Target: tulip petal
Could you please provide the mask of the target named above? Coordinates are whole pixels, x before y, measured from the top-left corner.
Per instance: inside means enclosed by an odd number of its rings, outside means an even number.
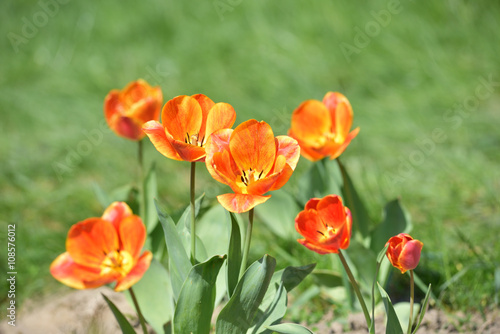
[[[321,147],[325,144],[326,140],[325,134],[330,132],[332,124],[330,113],[322,102],[315,100],[306,100],[292,113],[291,128],[289,134],[292,137],[303,142],[305,146],[317,148],[317,147]]]
[[[320,151],[326,153],[325,156],[330,155],[330,160],[332,160],[336,158],[342,154],[349,144],[350,144],[351,140],[355,138],[359,132],[360,128],[358,127],[357,127],[347,135],[344,142],[339,146],[338,146],[333,142],[328,142],[333,146],[335,146],[335,148],[331,148],[331,146],[326,146]]]
[[[206,139],[213,133],[221,129],[230,128],[232,127],[236,119],[236,114],[232,106],[226,103],[216,103],[210,110],[207,117],[206,125],[206,129],[203,127],[204,131],[203,135]]]
[[[347,98],[343,94],[336,92],[329,92],[323,97],[323,102],[326,107],[329,111],[331,116],[332,124],[332,132],[338,137],[345,139],[352,125],[353,115],[352,108]]]
[[[109,126],[111,123],[111,118],[116,114],[122,115],[125,111],[125,109],[120,99],[120,91],[115,89],[109,92],[105,98],[104,103],[104,107],[105,117]]]
[[[233,131],[232,129],[224,129],[218,131],[210,136],[205,148],[206,152],[206,156],[205,160],[207,169],[213,178],[218,181],[229,186],[236,192],[241,192],[239,187],[236,184],[238,168],[236,166],[229,150],[229,143],[230,137]]]
[[[256,205],[261,204],[268,200],[272,196],[262,196],[246,194],[230,193],[217,196],[219,203],[227,210],[231,212],[237,213],[241,213],[246,212],[255,207]]]
[[[328,195],[319,201],[317,208],[318,214],[321,220],[327,224],[332,228],[337,229],[341,227],[345,224],[346,220],[346,213],[344,207],[342,203],[342,199],[337,195]]]
[[[100,218],[89,218],[72,226],[68,233],[68,237],[66,243],[66,248],[72,259],[77,263],[87,267],[100,268],[101,263],[105,258],[107,254],[119,248],[119,240],[118,235],[113,225],[108,222]]]
[[[123,291],[129,288],[140,280],[149,267],[152,259],[152,253],[149,251],[145,251],[138,260],[136,264],[130,272],[123,278],[117,280],[117,284],[114,289],[114,290],[118,292]]]
[[[112,276],[101,276],[100,273],[101,270],[97,268],[88,267],[80,265],[74,262],[68,252],[65,252],[57,257],[52,263],[50,267],[50,271],[53,277],[62,283],[72,288],[79,289],[96,288],[105,284],[111,283],[116,277]]]
[[[143,130],[148,136],[151,141],[157,150],[162,154],[168,158],[175,160],[182,160],[182,159],[177,152],[173,147],[168,138],[164,128],[161,124],[155,121],[149,121],[142,126]]]
[[[312,210],[308,210],[299,212],[295,219],[295,226],[296,230],[310,242],[317,244],[321,243],[324,239],[326,235],[322,232],[325,230],[325,226],[318,215],[316,211]]]
[[[309,249],[321,255],[331,253],[338,253],[338,249],[331,249],[323,247],[320,245],[309,242],[307,239],[297,239],[297,241]]]
[[[212,100],[205,95],[203,94],[195,94],[197,95],[192,95],[191,97],[198,101],[202,111],[202,121],[199,134],[200,138],[204,137],[206,142],[209,136],[206,135],[205,130],[207,122],[208,115],[210,110],[215,104]]]
[[[229,145],[231,154],[238,168],[243,171],[254,170],[266,176],[269,172],[274,164],[276,152],[275,139],[271,128],[267,123],[254,120],[248,120],[235,128],[230,138]]]
[[[262,195],[266,193],[271,190],[279,179],[281,175],[281,173],[276,173],[276,174],[268,176],[264,178],[251,182],[246,188],[248,194],[258,195]]]
[[[403,247],[403,249],[399,257],[399,263],[403,274],[407,270],[412,270],[416,268],[419,262],[422,248],[424,244],[418,240],[411,240],[406,243]]]
[[[163,108],[162,113],[162,123],[170,135],[175,139],[181,141],[185,141],[187,135],[189,140],[191,140],[191,136],[196,136],[199,134],[203,119],[203,115],[201,107],[197,100],[189,96],[182,95],[184,96],[178,96],[168,101]]]
[[[285,164],[285,165],[279,174],[279,177],[277,178],[275,182],[269,190],[269,191],[273,191],[279,189],[285,185],[286,184],[293,173],[293,169],[287,164]]]
[[[135,215],[131,215],[121,220],[118,226],[118,234],[120,239],[121,245],[121,250],[127,251],[136,260],[139,256],[146,239],[146,229],[140,217]]]
[[[161,106],[162,98],[158,99],[151,96],[147,96],[132,105],[126,113],[126,116],[135,120],[137,125],[141,128],[143,124],[151,120],[158,120],[160,115]]]
[[[292,170],[294,170],[300,158],[300,147],[295,139],[288,136],[276,136],[275,141],[277,150],[276,151],[276,156],[284,156],[286,159],[286,164],[289,165]]]
[[[174,148],[182,160],[190,162],[195,162],[200,161],[204,162],[206,152],[204,147],[194,145],[179,141],[174,139],[171,142],[172,147]]]
[[[305,158],[311,161],[317,161],[322,159],[326,156],[324,153],[320,153],[320,149],[315,149],[311,147],[307,146],[309,145],[303,141],[302,141],[291,133],[291,130],[288,135],[296,139],[300,147],[300,154]]]
[[[106,221],[111,222],[118,232],[118,226],[120,222],[125,218],[132,215],[132,211],[128,205],[124,202],[113,202],[104,212],[101,218]]]
[[[311,198],[306,204],[304,209],[305,211],[310,210],[316,210],[317,208],[317,206],[321,199],[319,198]]]

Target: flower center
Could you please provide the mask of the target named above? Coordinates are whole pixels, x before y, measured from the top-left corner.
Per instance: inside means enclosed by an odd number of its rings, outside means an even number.
[[[197,146],[203,147],[205,143],[204,139],[205,139],[204,135],[200,140],[199,138],[199,134],[192,134],[190,135],[187,131],[184,139],[185,143]]]
[[[107,254],[106,257],[102,263],[101,268],[102,266],[101,273],[103,275],[114,273],[119,273],[123,277],[127,275],[131,270],[134,264],[132,255],[129,252],[121,250],[123,251],[113,251]]]
[[[242,170],[242,174],[240,175],[240,179],[242,183],[246,186],[248,186],[252,183],[259,180],[262,176],[263,172],[263,170],[259,172],[251,168],[248,170]]]
[[[331,227],[331,226],[325,223],[325,229],[321,231],[319,230],[315,231],[322,235],[325,239],[329,239],[331,237],[335,235],[336,231],[336,229]]]

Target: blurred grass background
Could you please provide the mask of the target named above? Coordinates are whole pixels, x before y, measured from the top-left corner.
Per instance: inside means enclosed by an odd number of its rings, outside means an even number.
[[[447,1],[424,3],[413,1],[372,1],[362,4],[346,1],[309,1],[303,2],[251,0],[235,1],[148,1],[142,2],[8,1],[0,3],[1,33],[0,72],[1,158],[0,165],[2,241],[6,238],[8,224],[17,224],[18,303],[64,288],[49,275],[49,264],[62,251],[69,226],[83,219],[103,212],[92,190],[94,181],[108,191],[136,180],[136,145],[109,132],[102,126],[104,97],[110,89],[122,87],[140,77],[162,87],[165,101],[177,95],[203,93],[217,102],[230,102],[238,113],[236,125],[250,118],[268,121],[278,135],[287,133],[291,112],[305,99],[321,99],[327,91],[340,91],[348,97],[354,109],[354,125],[362,129],[342,157],[376,222],[386,201],[399,196],[412,216],[414,227],[412,235],[425,243],[421,267],[449,284],[439,297],[451,309],[483,309],[498,303],[498,292],[495,288],[495,270],[500,264],[499,222],[500,142],[499,3],[488,1]],[[146,141],[146,162],[157,161],[161,199],[175,212],[188,204],[188,164],[167,160]],[[253,251],[255,258],[264,252],[273,253],[276,240],[257,224]],[[227,188],[217,186],[200,165],[198,192],[207,191],[210,200]],[[279,244],[304,265],[311,258],[322,261],[294,243]],[[296,174],[308,168],[311,162],[301,159]],[[1,255],[2,271],[6,272],[7,256]],[[0,294],[5,302],[6,283],[2,283]],[[278,266],[288,263],[278,255]],[[293,189],[294,177],[287,189]]]

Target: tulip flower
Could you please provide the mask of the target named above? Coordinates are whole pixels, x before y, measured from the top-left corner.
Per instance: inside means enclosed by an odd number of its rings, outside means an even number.
[[[420,258],[421,252],[423,245],[421,241],[414,239],[409,235],[404,233],[401,233],[396,236],[390,238],[386,245],[388,248],[386,254],[389,260],[393,266],[397,268],[403,273],[409,270],[413,270],[418,265]]]
[[[279,189],[287,182],[294,170],[300,156],[300,148],[295,140],[287,136],[281,136],[275,137],[271,128],[267,123],[254,120],[248,120],[233,129],[223,129],[212,134],[206,146],[206,167],[214,179],[231,187],[234,193],[223,194],[217,197],[222,206],[229,211],[239,213],[245,212],[268,200],[271,196],[264,196],[267,192]]]
[[[162,124],[156,121],[147,122],[143,127],[144,132],[148,135],[151,141],[158,151],[168,158],[176,160],[181,160],[193,162],[204,161],[205,157],[205,146],[210,135],[214,132],[221,129],[233,127],[236,117],[235,112],[231,105],[224,103],[215,103],[203,94],[198,94],[191,96],[177,96],[166,103],[162,111]]]
[[[321,254],[334,253],[338,253],[340,249],[344,249],[348,248],[350,241],[352,229],[352,219],[350,211],[347,207],[344,207],[341,197],[337,195],[329,195],[321,199],[315,198],[310,199],[306,204],[304,210],[299,213],[295,219],[295,224],[296,230],[306,239],[298,239],[297,241],[311,250]]]
[[[140,254],[146,238],[146,229],[140,218],[132,213],[129,207],[123,202],[114,202],[106,210],[101,218],[89,218],[72,226],[69,231],[66,243],[66,252],[58,256],[51,265],[50,271],[53,276],[62,283],[76,289],[83,289],[94,288],[116,281],[115,291],[121,291],[126,290],[139,281],[149,267],[153,254],[147,250]]]
[[[141,140],[146,134],[142,131],[142,125],[151,120],[158,120],[160,113],[162,101],[162,93],[160,87],[152,87],[145,81],[141,79],[130,83],[121,91],[115,89],[109,92],[105,99],[104,106],[105,117],[109,127],[119,136],[132,140],[137,141]]]
[[[334,159],[341,155],[351,141],[359,133],[359,126],[349,133],[352,124],[353,114],[351,105],[345,96],[337,92],[328,92],[321,102],[317,100],[308,100],[303,102],[292,114],[291,125],[288,135],[296,139],[300,146],[302,156],[312,161],[316,161],[328,156],[332,159]]]

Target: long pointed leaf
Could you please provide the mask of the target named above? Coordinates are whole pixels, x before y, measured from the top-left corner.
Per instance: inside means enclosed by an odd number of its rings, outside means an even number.
[[[388,202],[384,208],[384,217],[381,223],[373,230],[371,239],[370,248],[375,252],[382,248],[391,237],[401,233],[409,233],[412,228],[411,220],[409,215],[402,205],[399,199],[395,199],[395,200]]]
[[[431,284],[429,284],[429,286],[423,302],[422,305],[420,312],[418,321],[413,332],[413,334],[415,334],[417,331],[422,322],[427,309],[428,308],[429,298],[431,294]]]
[[[144,196],[144,202],[145,206],[144,211],[144,223],[146,227],[148,234],[152,232],[156,226],[158,222],[158,218],[155,205],[154,200],[157,196],[157,180],[156,175],[155,164],[153,163],[143,182]]]
[[[216,322],[216,334],[236,334],[245,333],[248,329],[252,327],[253,320],[265,294],[269,286],[276,264],[276,260],[266,254],[264,257],[254,263],[248,268],[236,287],[233,295],[227,304],[220,313]]]
[[[361,234],[362,238],[365,239],[369,236],[369,230],[371,223],[369,215],[365,205],[361,198],[357,192],[351,179],[346,169],[337,157],[337,161],[342,175],[343,181],[342,192],[343,198],[345,202],[345,206],[349,208],[351,212],[352,216],[353,226],[353,231]]]
[[[314,334],[312,331],[307,328],[297,324],[287,323],[283,324],[280,324],[266,327],[269,329],[275,332],[283,334]]]
[[[174,222],[160,207],[157,201],[155,201],[156,209],[157,207],[158,217],[163,228],[169,257],[170,259],[170,270],[174,297],[177,301],[182,284],[185,280],[191,269],[191,263],[179,236]]]
[[[402,334],[403,330],[400,323],[391,301],[388,295],[384,289],[378,283],[378,288],[382,297],[386,311],[387,317],[386,334]]]
[[[216,292],[215,283],[220,269],[225,259],[223,256],[215,256],[207,261],[196,265],[192,268],[187,278],[182,287],[175,310],[174,319],[174,333],[197,333],[202,334],[210,332],[211,324],[211,319],[214,307]]]
[[[241,234],[238,222],[237,223],[236,218],[233,213],[230,213],[231,228],[229,246],[228,252],[227,271],[227,286],[229,297],[231,297],[237,285],[239,277],[239,274],[242,258]]]
[[[101,294],[110,308],[116,319],[121,329],[123,334],[136,334],[135,330],[133,328],[130,324],[125,317],[112,301],[107,298],[104,294]]]

